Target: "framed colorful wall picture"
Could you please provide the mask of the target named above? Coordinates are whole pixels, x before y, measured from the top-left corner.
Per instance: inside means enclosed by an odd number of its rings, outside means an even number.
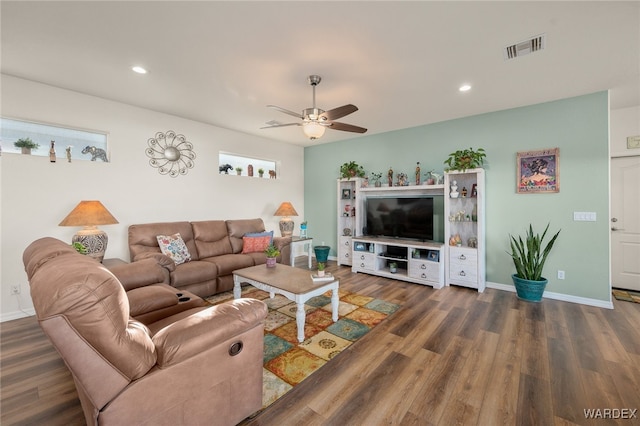
[[[517,193],[555,193],[559,192],[559,148],[551,148],[542,150],[519,152],[517,154]]]

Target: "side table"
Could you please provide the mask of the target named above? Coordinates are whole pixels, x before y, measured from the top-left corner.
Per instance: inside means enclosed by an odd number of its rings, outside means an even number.
[[[313,237],[306,237],[292,236],[291,244],[290,263],[291,266],[295,266],[295,260],[296,246],[301,244],[302,245],[308,244],[307,252],[308,264],[308,268],[311,269],[312,267],[312,255]]]

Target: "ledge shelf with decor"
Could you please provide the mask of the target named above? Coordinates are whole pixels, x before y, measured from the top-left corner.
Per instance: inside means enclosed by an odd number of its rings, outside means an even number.
[[[446,248],[448,253],[445,257],[445,285],[459,285],[474,288],[481,292],[485,289],[486,250],[485,237],[485,169],[477,168],[463,171],[452,170],[445,173],[445,190],[449,192],[445,194],[445,236],[447,240]]]
[[[430,286],[440,290],[444,285],[444,244],[438,243],[422,242],[379,237],[354,237],[352,241],[353,245],[353,260],[352,271],[356,273],[360,272]],[[396,264],[395,273],[390,267]]]
[[[362,233],[362,226],[360,217],[358,213],[362,212],[362,199],[359,195],[362,186],[363,178],[354,177],[338,179],[337,184],[337,231],[338,235],[337,260],[338,265],[352,265],[352,238]]]

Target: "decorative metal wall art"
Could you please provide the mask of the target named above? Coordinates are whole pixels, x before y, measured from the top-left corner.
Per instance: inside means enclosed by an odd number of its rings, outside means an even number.
[[[152,167],[158,168],[159,173],[163,175],[167,174],[172,177],[176,177],[181,174],[185,175],[189,169],[194,167],[193,160],[197,157],[193,150],[193,145],[187,141],[184,135],[178,134],[171,130],[164,133],[160,132],[156,133],[155,137],[148,140],[148,148],[146,148],[146,155],[150,158],[149,163]]]

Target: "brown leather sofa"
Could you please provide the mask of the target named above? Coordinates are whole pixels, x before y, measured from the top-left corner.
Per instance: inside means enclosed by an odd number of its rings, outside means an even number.
[[[22,256],[38,321],[60,354],[73,376],[88,425],[192,425],[201,424],[234,425],[259,410],[262,402],[263,321],[267,313],[266,304],[254,299],[240,299],[210,307],[194,294],[183,293],[179,296],[175,289],[165,284],[152,284],[167,273],[165,268],[149,259],[115,268],[113,273],[95,260],[77,253],[70,245],[54,238],[42,238],[29,245]],[[121,283],[116,275],[129,280]]]
[[[168,284],[182,291],[189,291],[201,297],[205,297],[233,289],[233,271],[238,269],[266,263],[265,252],[243,253],[243,237],[249,233],[265,232],[264,222],[260,218],[254,219],[169,222],[131,225],[128,230],[128,239],[131,262],[135,263],[146,258],[153,257],[170,271]],[[191,261],[177,265],[168,257],[162,254],[157,239],[157,235],[172,235],[179,233],[191,256]],[[291,237],[273,237],[273,243],[281,252],[278,263],[290,264]]]

